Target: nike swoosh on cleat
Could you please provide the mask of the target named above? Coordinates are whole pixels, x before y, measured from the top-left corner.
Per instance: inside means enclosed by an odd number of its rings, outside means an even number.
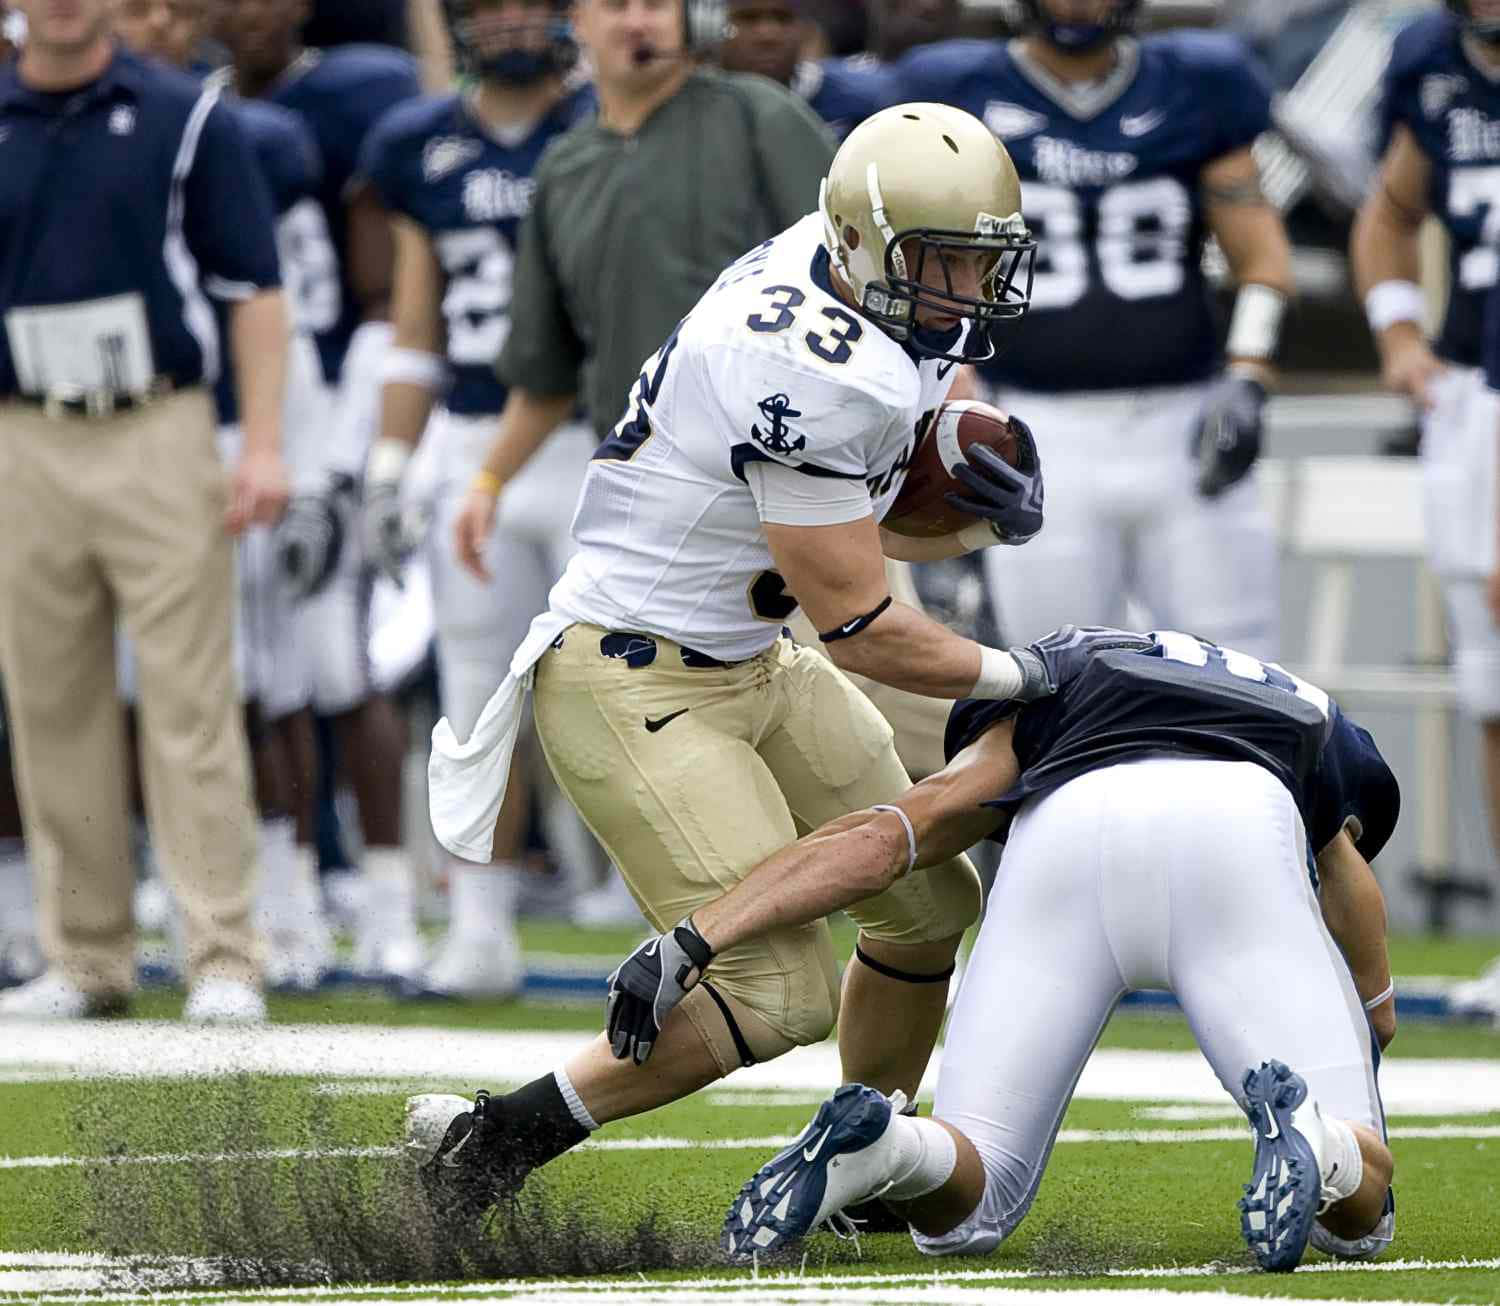
[[[803,1157],[806,1162],[810,1163],[815,1160],[830,1135],[833,1126],[829,1125],[813,1147],[803,1149]]]
[[[691,709],[682,709],[655,720],[644,718],[645,729],[650,733],[656,733],[676,719]]]
[[[1280,1130],[1278,1125],[1269,1105],[1263,1105],[1266,1114],[1269,1127],[1266,1134],[1267,1138],[1273,1140],[1280,1137]]]

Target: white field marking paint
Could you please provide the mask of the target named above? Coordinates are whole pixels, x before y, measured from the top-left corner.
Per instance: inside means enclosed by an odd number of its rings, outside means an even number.
[[[322,1149],[266,1149],[238,1152],[123,1155],[93,1157],[64,1155],[0,1156],[0,1170],[61,1168],[91,1166],[245,1163],[266,1161],[392,1158],[402,1155],[401,1146],[387,1145]],[[654,1136],[590,1139],[579,1144],[577,1150],[609,1152],[650,1151],[779,1151],[800,1138],[801,1134],[709,1139]],[[1250,1138],[1248,1125],[1236,1128],[1133,1130],[1064,1129],[1057,1136],[1058,1144],[1111,1143],[1160,1144],[1243,1142]],[[1394,1141],[1417,1139],[1448,1141],[1500,1139],[1500,1125],[1397,1126],[1388,1129]]]
[[[581,1034],[526,1031],[497,1032],[444,1028],[317,1025],[273,1025],[256,1028],[188,1027],[169,1021],[122,1021],[91,1027],[88,1039],[79,1039],[74,1022],[0,1021],[0,1070],[40,1064],[64,1068],[83,1078],[134,1077],[155,1079],[222,1074],[294,1075],[317,1079],[429,1079],[454,1084],[520,1084],[547,1073],[585,1041]],[[1081,1100],[1154,1101],[1224,1104],[1225,1092],[1200,1054],[1106,1049],[1093,1054],[1074,1093]],[[1492,1112],[1500,1098],[1500,1061],[1390,1058],[1382,1060],[1381,1089],[1387,1114],[1454,1114]],[[726,1089],[809,1092],[819,1100],[841,1077],[836,1045],[827,1043],[798,1049],[774,1061],[739,1070],[724,1083]],[[936,1080],[940,1051],[922,1082],[929,1097]]]
[[[40,1274],[69,1269],[96,1274],[92,1290],[105,1294],[93,1300],[110,1303],[208,1301],[220,1306],[241,1302],[352,1300],[360,1293],[379,1294],[382,1300],[409,1306],[491,1299],[504,1293],[525,1300],[548,1300],[551,1293],[638,1293],[644,1285],[672,1302],[701,1300],[708,1290],[716,1296],[733,1297],[746,1290],[833,1288],[836,1300],[849,1300],[851,1288],[888,1288],[903,1284],[919,1286],[925,1301],[929,1290],[942,1285],[983,1285],[1017,1281],[1076,1277],[1067,1271],[1015,1269],[934,1270],[918,1274],[902,1273],[800,1275],[791,1272],[763,1273],[752,1279],[749,1270],[652,1285],[620,1278],[541,1281],[535,1279],[395,1286],[340,1285],[299,1288],[234,1289],[190,1288],[167,1291],[138,1291],[146,1284],[128,1284],[130,1277],[154,1274],[158,1283],[165,1267],[209,1269],[213,1264],[182,1258],[111,1260],[91,1254],[25,1253],[0,1255],[0,1266],[35,1264]],[[1495,1259],[1434,1261],[1411,1259],[1350,1263],[1322,1260],[1300,1267],[1297,1273],[1358,1274],[1415,1271],[1500,1269],[1500,1257]],[[1124,1281],[1243,1276],[1260,1273],[1248,1266],[1211,1263],[1205,1265],[1108,1269],[1092,1275]],[[23,1286],[13,1290],[34,1293],[33,1301],[77,1306],[77,1295],[47,1295],[47,1288],[28,1289]],[[359,1297],[357,1306],[372,1306],[367,1298]],[[910,1300],[913,1287],[907,1286],[903,1300]]]
[[[1035,1306],[1161,1306],[1162,1293],[1151,1289],[1031,1289],[927,1284],[856,1289],[774,1286],[755,1278],[715,1294],[714,1298],[755,1306],[811,1306],[815,1303],[864,1303],[909,1306],[916,1291],[921,1302],[939,1306],[979,1302]],[[667,1287],[635,1283],[582,1291],[547,1289],[514,1297],[551,1306],[597,1306],[601,1303],[630,1303],[634,1306],[657,1306],[684,1302],[684,1295]],[[1206,1292],[1173,1292],[1171,1301],[1178,1306],[1264,1306],[1267,1297]],[[390,1298],[377,1295],[358,1298],[359,1306],[446,1306],[463,1297]],[[1362,1300],[1323,1298],[1324,1306],[1422,1306],[1415,1299]],[[255,1298],[223,1298],[227,1306]],[[70,1300],[38,1296],[39,1301]],[[108,1296],[98,1300],[119,1300]]]
[[[1222,1106],[1142,1106],[1134,1108],[1131,1113],[1133,1117],[1140,1119],[1174,1122],[1243,1118],[1243,1113],[1232,1103]]]

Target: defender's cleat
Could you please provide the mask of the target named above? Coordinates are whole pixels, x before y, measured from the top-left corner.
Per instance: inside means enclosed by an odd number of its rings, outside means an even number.
[[[730,1258],[746,1259],[756,1254],[770,1254],[803,1237],[854,1202],[877,1194],[889,1186],[887,1149],[876,1148],[889,1129],[893,1114],[905,1103],[902,1094],[891,1100],[874,1090],[857,1084],[843,1086],[820,1109],[797,1140],[765,1165],[742,1187],[726,1217],[720,1243]]]
[[[1305,1081],[1281,1062],[1271,1061],[1247,1073],[1244,1080],[1245,1108],[1256,1137],[1253,1175],[1239,1203],[1243,1236],[1264,1271],[1287,1272],[1295,1269],[1304,1255],[1321,1202],[1320,1165],[1312,1144],[1292,1119],[1309,1095]]]
[[[517,1193],[531,1167],[516,1159],[496,1101],[485,1090],[479,1090],[473,1101],[451,1094],[422,1094],[407,1098],[403,1148],[418,1170],[431,1212],[438,1218],[454,1217],[477,1222],[493,1204]]]

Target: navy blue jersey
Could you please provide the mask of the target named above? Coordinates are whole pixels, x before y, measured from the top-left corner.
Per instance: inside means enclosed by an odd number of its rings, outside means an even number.
[[[1464,366],[1480,365],[1485,292],[1496,283],[1500,248],[1500,83],[1473,67],[1462,49],[1460,24],[1440,8],[1414,21],[1397,36],[1385,78],[1379,119],[1382,150],[1398,125],[1406,126],[1431,164],[1428,206],[1444,225],[1450,238],[1451,293],[1436,349],[1441,357]]]
[[[566,96],[526,137],[509,146],[501,143],[474,119],[461,94],[403,103],[384,118],[365,143],[359,172],[373,184],[386,207],[427,229],[447,281],[442,302],[452,383],[444,401],[449,410],[460,415],[497,415],[505,405],[506,389],[496,376],[495,364],[512,326],[509,314],[514,263],[521,223],[530,209],[534,185],[531,174],[547,144],[594,108],[593,89],[585,87]]]
[[[1483,317],[1483,335],[1481,364],[1484,370],[1486,382],[1490,389],[1500,392],[1500,280],[1486,293]]]
[[[297,115],[272,103],[226,97],[224,103],[234,114],[248,138],[256,160],[267,183],[278,228],[298,205],[317,205],[322,178],[321,155],[306,125]],[[225,364],[215,388],[215,399],[220,425],[233,425],[239,421],[238,397],[229,353],[226,349]],[[298,280],[295,267],[289,267],[283,240],[283,290],[289,301],[288,311],[295,322],[298,315]],[[218,305],[222,332],[228,340],[227,309],[222,303]]]
[[[852,59],[829,58],[817,61],[804,61],[798,67],[791,87],[829,127],[840,141],[867,118],[896,101],[895,79],[891,71],[872,59],[861,57]]]
[[[241,124],[213,92],[180,72],[119,49],[97,81],[68,93],[38,93],[21,84],[15,63],[0,66],[0,394],[42,393],[60,383],[133,389],[165,377],[181,388],[217,380],[223,353],[208,297],[243,298],[280,284],[268,191]]]
[[[1012,813],[1027,797],[1053,789],[1087,772],[1148,755],[1168,753],[1256,763],[1275,775],[1297,799],[1312,848],[1320,851],[1347,824],[1362,855],[1373,859],[1390,837],[1399,813],[1399,787],[1369,734],[1347,718],[1324,692],[1272,665],[1176,632],[1156,632],[1143,636],[1084,631],[1057,656],[1041,644],[1058,692],[1024,706],[1012,701],[972,700],[957,703],[950,717],[944,746],[949,759],[999,721],[1015,717],[1014,749],[1022,771],[1017,784],[990,804]]]
[[[983,369],[994,383],[1054,393],[1187,384],[1211,376],[1220,365],[1219,326],[1200,264],[1206,229],[1199,179],[1204,166],[1251,143],[1270,123],[1270,89],[1243,46],[1225,35],[1180,31],[1120,42],[1121,59],[1113,73],[1085,96],[1057,83],[1020,53],[1018,43],[960,40],[919,47],[896,64],[901,100],[948,103],[979,116],[1008,148],[1023,182],[1023,215],[1039,241],[1031,309],[1023,329],[1005,334],[1000,355]]]
[[[325,296],[330,309],[326,320],[298,323],[315,335],[325,377],[331,384],[337,382],[350,339],[362,316],[347,274],[348,223],[346,206],[352,184],[357,180],[360,151],[373,128],[395,105],[421,95],[415,62],[410,56],[383,46],[350,45],[326,51],[307,50],[267,92],[266,98],[299,114],[311,130],[323,160],[323,178],[319,198],[326,216],[336,264],[333,272],[338,277],[337,297]]]

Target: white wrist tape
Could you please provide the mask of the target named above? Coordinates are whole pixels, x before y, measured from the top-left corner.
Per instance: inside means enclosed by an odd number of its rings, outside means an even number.
[[[433,391],[440,389],[447,383],[447,367],[444,359],[436,354],[400,347],[391,347],[385,354],[382,371],[382,382],[407,384]]]
[[[1259,283],[1247,283],[1240,288],[1235,303],[1226,344],[1228,357],[1271,360],[1277,352],[1287,305],[1287,297],[1274,288]]]
[[[1023,687],[1024,677],[1014,657],[1006,651],[987,647],[981,647],[982,660],[980,674],[969,696],[978,699],[1009,699],[1015,697]]]
[[[957,532],[954,537],[967,554],[998,544],[999,538],[988,520],[977,522]]]
[[[384,484],[399,484],[403,478],[406,467],[413,454],[413,447],[405,441],[392,437],[382,437],[373,444],[366,465],[365,481],[367,485]]]
[[[1363,1004],[1366,1011],[1371,1011],[1393,997],[1395,993],[1394,979],[1380,994]]]
[[[1425,319],[1426,301],[1420,286],[1410,281],[1393,279],[1381,282],[1371,288],[1365,297],[1364,306],[1372,331],[1378,333],[1399,322],[1421,323]]]
[[[905,874],[910,873],[917,863],[918,847],[913,825],[906,813],[898,807],[886,804],[873,805],[871,810],[879,812],[887,812],[895,814],[900,820],[905,830],[908,842],[909,859]]]

